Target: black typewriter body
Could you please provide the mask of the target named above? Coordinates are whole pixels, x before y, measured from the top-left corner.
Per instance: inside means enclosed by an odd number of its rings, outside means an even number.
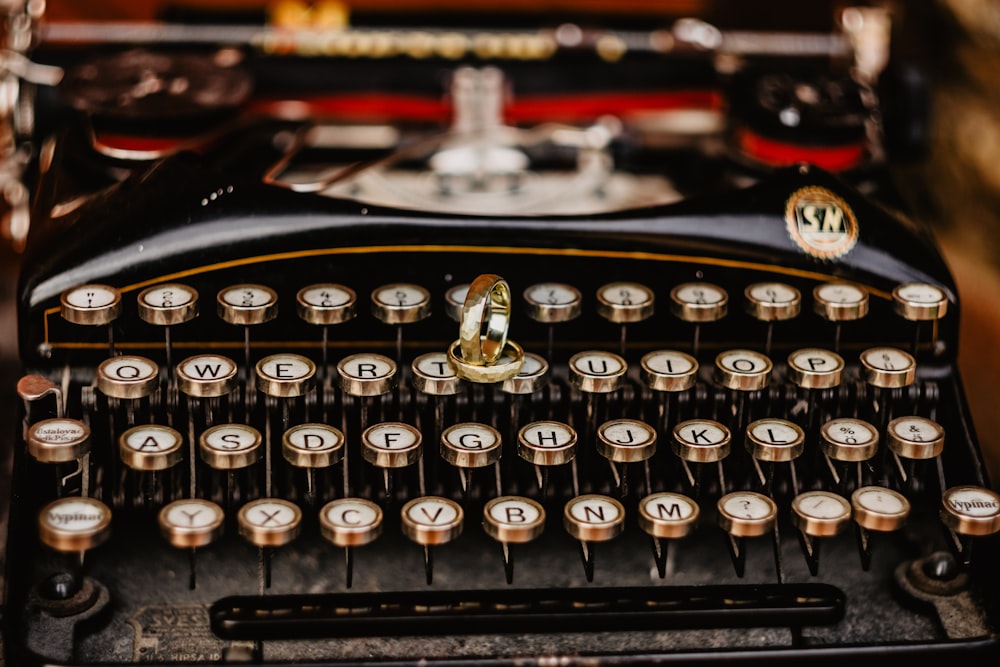
[[[19,411],[4,440],[13,451],[4,571],[3,647],[8,665],[235,664],[540,665],[832,661],[855,657],[930,656],[988,664],[1000,655],[999,501],[986,471],[956,364],[960,307],[957,290],[930,229],[908,216],[889,175],[899,114],[850,63],[855,54],[843,33],[798,35],[790,53],[740,54],[736,33],[680,20],[637,49],[637,30],[574,33],[571,24],[531,33],[513,29],[463,57],[453,56],[455,29],[423,30],[390,58],[372,32],[337,32],[360,53],[316,54],[316,33],[270,32],[273,42],[197,44],[76,43],[54,25],[32,58],[64,72],[61,83],[37,91],[31,211],[18,287]],[[509,306],[497,358],[471,362],[462,341],[478,286],[486,284],[487,318]],[[485,359],[493,319],[475,333]]]

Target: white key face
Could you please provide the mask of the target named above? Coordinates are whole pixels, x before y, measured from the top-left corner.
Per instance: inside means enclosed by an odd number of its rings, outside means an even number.
[[[395,374],[396,364],[389,359],[381,355],[373,354],[359,354],[344,360],[338,367],[346,376],[353,380],[360,381],[376,381],[385,380]]]
[[[793,303],[800,298],[799,292],[793,288],[783,283],[770,282],[768,283],[758,283],[751,286],[748,291],[748,295],[758,303],[764,304],[783,305]]]
[[[863,362],[872,368],[883,371],[906,371],[914,366],[915,362],[912,356],[905,352],[896,348],[884,347],[866,349],[862,354],[861,358]]]
[[[919,443],[922,442],[935,441],[944,437],[944,430],[939,424],[927,419],[917,417],[896,419],[890,424],[893,434],[903,441]]]
[[[908,303],[924,305],[934,305],[946,300],[944,292],[937,287],[929,284],[915,283],[911,283],[899,286],[897,294]]]
[[[100,530],[110,521],[109,511],[102,503],[81,498],[74,498],[61,500],[49,506],[47,511],[41,515],[41,520],[45,522],[49,529],[62,535],[88,535]]]
[[[537,422],[526,427],[521,433],[521,437],[533,447],[543,449],[552,449],[564,447],[575,441],[576,435],[574,430],[567,425],[557,422]]]
[[[616,355],[599,352],[594,352],[574,356],[572,360],[572,369],[580,375],[588,377],[607,377],[619,375],[625,371],[627,367],[621,358]]]
[[[771,362],[766,356],[747,350],[736,350],[731,352],[725,353],[719,356],[718,361],[719,366],[728,371],[735,374],[757,375],[758,374],[769,372],[771,368]]]
[[[850,516],[851,505],[846,499],[834,494],[813,492],[808,491],[795,498],[794,504],[800,514],[810,518],[831,520]]]
[[[679,494],[665,493],[659,493],[645,497],[641,502],[641,511],[652,520],[658,523],[686,523],[699,512],[697,505],[690,499]]]
[[[380,305],[390,308],[418,308],[426,304],[430,299],[429,293],[423,288],[417,285],[397,284],[383,287],[374,292],[373,299]]]
[[[944,499],[949,508],[954,512],[965,516],[979,518],[1000,516],[1000,501],[997,496],[984,489],[965,487],[956,489],[951,489],[946,492]]]
[[[249,426],[236,424],[214,426],[203,434],[204,444],[214,450],[222,452],[237,452],[251,450],[260,445],[261,439],[259,432]]]
[[[212,382],[233,376],[238,370],[235,362],[226,357],[215,355],[200,355],[186,359],[179,365],[178,370],[181,375],[195,382]]]
[[[155,454],[173,451],[181,447],[182,441],[179,433],[172,429],[154,425],[138,427],[129,430],[124,440],[126,446],[133,451]]]
[[[497,525],[515,527],[537,523],[542,517],[542,513],[537,505],[521,498],[508,497],[499,499],[488,507],[488,515]]]
[[[730,431],[717,422],[704,420],[692,420],[684,423],[683,427],[675,429],[675,436],[686,445],[697,447],[720,445],[726,442],[730,437]]]
[[[403,450],[419,446],[421,439],[421,435],[417,430],[404,424],[393,423],[389,424],[379,424],[367,429],[364,435],[366,446],[374,450],[391,451]]]
[[[773,514],[773,507],[763,498],[755,494],[735,492],[725,496],[720,506],[724,512],[731,517],[739,519],[758,520],[765,519]]]
[[[119,301],[120,295],[118,291],[107,286],[91,284],[78,287],[67,292],[64,296],[65,302],[76,309],[100,309],[109,307]]]
[[[309,287],[300,292],[299,297],[306,305],[316,308],[334,308],[346,306],[352,303],[355,299],[355,295],[339,285],[333,284],[323,284]]]
[[[194,302],[197,298],[195,291],[186,286],[178,284],[170,284],[153,288],[145,291],[140,295],[144,303],[150,307],[160,309],[183,308]]]
[[[903,498],[887,489],[872,487],[866,487],[855,493],[853,499],[857,504],[870,512],[883,515],[895,515],[906,512],[908,508]]]
[[[659,375],[668,376],[686,376],[697,370],[697,363],[688,355],[672,351],[662,351],[646,357],[645,365],[653,372]]]
[[[315,372],[315,365],[308,359],[299,355],[289,354],[279,354],[268,357],[259,367],[262,374],[268,378],[277,382],[286,381],[290,382],[310,378]]]
[[[656,431],[648,425],[642,422],[631,420],[614,420],[603,424],[600,429],[601,437],[619,447],[639,447],[648,445],[656,441]]]
[[[470,286],[469,284],[460,284],[462,285],[457,285],[449,289],[446,293],[446,300],[451,303],[460,306],[464,305],[464,303],[467,297]]]
[[[610,304],[618,306],[639,307],[652,303],[654,299],[654,295],[652,291],[644,286],[636,283],[612,283],[601,288],[598,297]]]
[[[32,425],[30,432],[32,438],[39,442],[51,445],[72,444],[78,443],[89,437],[89,431],[83,423],[75,420],[57,418],[43,421]]]
[[[691,283],[680,286],[673,291],[674,298],[681,303],[697,305],[711,305],[721,303],[727,299],[727,293],[715,286],[705,283]]]
[[[296,426],[286,432],[285,439],[289,446],[304,452],[320,452],[336,450],[344,445],[344,439],[339,430],[319,424]]]
[[[159,371],[157,366],[148,360],[140,357],[128,356],[124,356],[111,359],[101,365],[100,370],[109,381],[116,382],[141,382],[156,377]]]
[[[302,515],[292,507],[283,503],[266,500],[252,501],[241,515],[245,523],[252,526],[265,529],[276,529],[296,526]]]
[[[224,518],[222,509],[213,503],[186,501],[182,500],[171,503],[163,514],[163,519],[171,528],[192,530],[213,528],[221,523]]]
[[[518,377],[528,377],[536,375],[545,371],[547,367],[547,363],[540,357],[532,353],[525,353],[521,368],[518,373]]]
[[[863,302],[867,299],[867,292],[856,286],[847,284],[834,283],[820,286],[815,293],[817,297],[828,303],[847,304],[859,304]]]
[[[415,362],[415,367],[418,372],[426,376],[441,379],[456,378],[457,376],[453,368],[449,362],[447,354],[438,352],[421,355]]]
[[[758,441],[775,445],[789,445],[799,442],[803,439],[803,434],[788,422],[778,419],[764,419],[753,423],[749,430],[751,435]]]
[[[277,294],[268,288],[256,285],[238,285],[224,289],[220,294],[221,301],[230,306],[238,308],[263,308],[273,305],[277,300]]]
[[[416,501],[406,507],[406,518],[413,523],[421,526],[432,527],[446,527],[455,523],[460,518],[458,506],[444,499],[424,498]]]
[[[479,451],[490,449],[499,445],[500,442],[497,431],[485,425],[470,423],[457,425],[446,430],[443,436],[449,446],[456,450]]]
[[[375,527],[381,523],[382,515],[377,506],[359,499],[351,499],[347,498],[331,502],[325,507],[325,518],[332,526],[350,530],[357,530],[369,527]]]
[[[810,374],[827,374],[839,372],[843,369],[844,365],[842,358],[829,351],[817,348],[809,348],[796,351],[789,358],[789,363],[797,369]]]
[[[574,287],[559,283],[542,283],[530,287],[524,294],[524,298],[534,304],[545,306],[568,306],[579,302],[582,298],[580,292]]]
[[[868,444],[877,440],[878,434],[870,425],[859,420],[845,418],[832,420],[823,425],[823,432],[830,441],[844,445],[859,446]]]
[[[572,518],[581,524],[599,525],[618,522],[623,518],[622,512],[619,506],[607,499],[591,496],[575,498],[569,501],[568,512]]]

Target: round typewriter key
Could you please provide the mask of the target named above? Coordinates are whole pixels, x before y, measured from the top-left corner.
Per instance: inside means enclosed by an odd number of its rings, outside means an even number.
[[[462,312],[465,301],[467,297],[470,284],[462,284],[456,285],[448,289],[445,295],[445,310],[448,317],[457,322],[460,322],[462,318]]]
[[[526,306],[527,315],[533,320],[544,323],[558,323],[570,321],[578,317],[582,310],[582,296],[580,291],[571,285],[560,283],[540,283],[531,286],[524,291],[523,296]]]
[[[577,434],[575,430],[567,424],[553,421],[538,421],[527,424],[519,430],[517,450],[520,457],[533,464],[545,466],[559,465],[569,462],[576,456]]]
[[[158,515],[158,522],[162,536],[174,547],[192,549],[206,546],[221,536],[225,517],[222,508],[213,502],[195,498],[174,501],[162,508]]]
[[[570,358],[568,366],[570,382],[577,388],[584,392],[593,393],[609,393],[620,389],[625,379],[628,368],[626,361],[619,355],[603,351],[586,351],[575,354]]]
[[[934,285],[923,283],[905,283],[895,287],[892,294],[894,310],[897,314],[908,320],[917,321],[937,320],[943,318],[947,312],[948,298],[942,289]]]
[[[524,363],[524,352],[520,345],[508,338],[503,352],[496,362],[491,365],[484,365],[465,362],[462,356],[460,340],[454,341],[448,350],[448,358],[457,375],[461,378],[471,382],[492,384],[502,382],[512,378],[518,374]]]
[[[656,430],[644,422],[630,419],[616,419],[602,423],[598,429],[598,438],[596,444],[597,451],[608,460],[619,463],[629,463],[647,460],[654,455],[656,450],[657,436]]]
[[[256,365],[257,385],[258,389],[269,396],[280,397],[290,397],[301,396],[309,392],[314,386],[317,365],[308,358],[300,355],[288,353],[281,353],[266,357],[258,361]]]
[[[960,535],[973,536],[982,536],[991,535],[1000,531],[1000,495],[990,489],[974,486],[958,486],[947,489],[942,495],[942,508],[940,512],[941,519],[949,529]]]
[[[677,285],[670,291],[671,311],[675,316],[684,321],[697,323],[717,321],[726,316],[728,308],[728,293],[722,288],[712,284],[700,282],[693,282]]]
[[[28,427],[26,439],[27,449],[30,455],[42,463],[64,463],[78,460],[91,450],[91,429],[82,421],[66,418],[53,418],[36,422]]]
[[[343,433],[335,427],[320,423],[306,423],[290,427],[282,436],[283,458],[293,466],[304,468],[319,468],[331,466],[343,459],[345,440]]]
[[[152,286],[139,293],[137,300],[138,314],[141,319],[151,324],[166,326],[180,324],[192,320],[199,314],[198,293],[194,288],[186,285],[175,283]]]
[[[141,471],[155,471],[167,469],[179,463],[183,457],[182,447],[184,439],[179,432],[167,426],[151,424],[131,427],[119,436],[119,452],[121,460],[130,468]]]
[[[910,502],[901,494],[888,488],[877,486],[867,486],[855,490],[851,496],[852,516],[855,522],[863,528],[874,531],[885,532],[895,531],[903,526],[909,514],[910,508]]]
[[[877,451],[879,440],[879,435],[877,430],[872,424],[856,418],[838,418],[828,421],[821,426],[820,431],[822,451],[833,460],[852,462],[865,461],[871,458]]]
[[[321,533],[326,540],[339,547],[352,547],[361,546],[371,543],[383,533],[383,511],[377,504],[365,498],[342,498],[327,503],[321,510],[319,516]]]
[[[382,286],[374,290],[371,295],[372,305],[372,312],[375,317],[387,324],[402,324],[416,322],[424,319],[430,315],[431,309],[431,295],[426,289],[418,285],[405,283],[396,283]]]
[[[869,292],[864,288],[856,284],[837,282],[831,282],[816,286],[813,291],[814,311],[826,320],[837,322],[856,320],[862,318],[867,315],[869,308]]]
[[[447,354],[440,352],[432,352],[418,356],[412,363],[412,381],[414,389],[429,395],[443,396],[458,394],[463,388],[462,382],[449,361]]]
[[[845,364],[841,356],[833,352],[817,348],[803,348],[790,354],[787,361],[788,367],[787,373],[789,381],[798,386],[807,389],[829,389],[840,385]]]
[[[296,297],[297,314],[303,320],[311,324],[322,325],[334,325],[348,321],[356,317],[356,295],[353,290],[342,285],[331,283],[322,283],[307,286],[299,290]]]
[[[667,492],[653,493],[645,497],[639,502],[639,512],[638,523],[641,529],[652,537],[670,539],[682,538],[691,533],[699,519],[700,509],[697,503],[685,495]]]
[[[807,535],[815,537],[826,537],[833,536],[839,533],[851,518],[852,508],[848,500],[837,494],[820,490],[812,490],[801,493],[794,498],[791,505],[792,513],[791,519],[794,526]]]
[[[898,388],[908,386],[916,379],[916,362],[912,355],[900,349],[889,347],[875,347],[863,351],[859,357],[864,370],[864,378],[871,385],[882,388]]]
[[[764,322],[781,321],[795,318],[801,311],[801,295],[798,289],[787,284],[775,282],[762,282],[748,285],[744,291],[746,312],[753,317]]]
[[[440,450],[441,457],[451,465],[461,468],[479,468],[491,465],[500,459],[502,441],[500,433],[492,427],[484,424],[467,422],[453,425],[442,431]]]
[[[42,542],[54,550],[66,553],[83,552],[102,544],[110,536],[111,510],[103,503],[90,497],[64,497],[53,501],[44,507],[38,515],[39,536]]]
[[[255,463],[259,458],[262,439],[259,431],[251,426],[240,424],[220,424],[211,427],[202,433],[199,440],[200,457],[211,467],[220,470],[232,470],[246,467]]]
[[[487,535],[500,543],[527,543],[539,537],[544,531],[546,516],[543,506],[533,499],[519,496],[504,496],[490,499],[483,508],[483,528]]]
[[[753,422],[746,427],[745,438],[745,448],[755,460],[769,462],[788,462],[800,456],[804,450],[805,436],[803,429],[796,424],[786,420],[774,418],[765,418]]]
[[[286,500],[275,498],[261,498],[247,503],[240,508],[237,518],[240,534],[258,547],[280,547],[292,541],[300,534],[302,514],[298,506]]]
[[[353,396],[376,396],[388,393],[398,384],[397,364],[391,359],[383,355],[372,353],[360,353],[343,358],[337,365],[341,389],[346,393]]]
[[[102,362],[97,368],[97,388],[108,397],[126,399],[133,399],[148,396],[157,388],[159,379],[159,366],[153,361],[144,357],[128,355],[112,357]]]
[[[929,459],[937,456],[943,451],[945,436],[943,427],[936,422],[926,418],[917,416],[906,416],[893,419],[886,428],[887,444],[890,450],[901,457],[909,459]]]
[[[720,498],[717,504],[718,520],[720,527],[734,537],[747,538],[763,536],[772,530],[776,521],[778,510],[776,503],[766,495],[750,491],[738,491],[727,494]]]
[[[401,508],[402,530],[405,536],[418,544],[425,546],[439,545],[452,541],[461,535],[463,529],[464,513],[461,505],[449,499],[435,496],[425,496],[412,499]]]
[[[597,292],[597,313],[613,323],[627,323],[643,321],[653,315],[655,307],[655,299],[653,291],[649,288],[641,284],[630,282],[614,282],[602,286]]]
[[[99,284],[88,284],[68,289],[62,293],[60,299],[60,313],[63,318],[74,324],[93,325],[106,325],[114,321],[121,314],[121,295],[119,290],[110,286]]]
[[[564,506],[563,522],[566,530],[575,539],[586,542],[599,542],[611,540],[623,532],[625,521],[625,507],[617,500],[607,496],[595,494],[589,494],[571,498]]]
[[[398,468],[410,465],[419,460],[421,453],[422,435],[415,427],[399,422],[384,422],[369,427],[362,434],[362,454],[364,459],[370,463],[381,468]]]
[[[679,392],[687,390],[695,385],[699,368],[699,364],[695,358],[685,353],[671,350],[661,350],[648,353],[641,359],[641,366],[640,375],[644,383],[655,391]]]
[[[714,379],[717,384],[728,389],[739,391],[758,391],[763,389],[768,385],[772,368],[772,362],[767,356],[751,350],[737,349],[723,352],[716,357]]]
[[[677,456],[686,461],[698,463],[710,463],[719,461],[729,456],[731,445],[731,432],[726,426],[717,421],[702,419],[695,419],[682,422],[676,425],[673,430],[673,436],[672,449]]]
[[[548,385],[549,381],[549,363],[542,357],[533,353],[524,353],[522,365],[517,374],[503,381],[500,388],[504,393],[521,395],[534,393]]]
[[[220,290],[217,295],[217,313],[222,320],[230,324],[239,325],[258,325],[272,320],[278,315],[278,295],[274,290],[267,286],[255,284],[238,284]]]
[[[231,394],[236,387],[238,379],[238,368],[235,362],[228,358],[217,355],[206,354],[189,357],[177,365],[177,372],[178,386],[181,392],[189,396],[199,398],[210,398]]]

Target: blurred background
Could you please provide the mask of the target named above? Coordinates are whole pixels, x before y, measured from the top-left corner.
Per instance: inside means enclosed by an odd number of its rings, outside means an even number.
[[[932,100],[924,150],[915,161],[894,166],[894,176],[916,215],[933,225],[957,281],[963,306],[960,360],[975,420],[995,482],[1000,478],[1000,411],[996,407],[1000,393],[1000,85],[1000,2],[993,0],[903,0],[873,4],[888,8],[892,16],[894,56],[924,74]],[[783,0],[723,2],[687,0],[506,0],[502,2],[357,0],[349,5],[374,11],[435,8],[489,16],[490,12],[515,9],[550,16],[612,13],[645,16],[660,10],[700,16],[707,12],[725,17],[732,26],[819,29],[830,23],[837,7],[867,3],[789,2]],[[126,0],[48,0],[44,15],[50,21],[152,21],[173,11],[268,12],[273,20],[292,21],[307,2],[262,3],[238,0],[181,3]],[[16,325],[12,311],[18,256],[2,243],[0,263],[8,277],[0,283],[4,308],[0,322],[0,348],[5,378],[15,377]],[[14,388],[3,387],[4,398]]]

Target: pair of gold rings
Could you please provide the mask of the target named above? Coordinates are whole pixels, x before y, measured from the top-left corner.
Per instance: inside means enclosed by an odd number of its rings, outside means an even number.
[[[458,339],[448,347],[448,355],[457,375],[466,380],[481,383],[501,382],[517,375],[523,363],[523,349],[515,342],[508,339],[512,300],[509,284],[496,274],[484,274],[477,277],[470,285],[462,309]]]

